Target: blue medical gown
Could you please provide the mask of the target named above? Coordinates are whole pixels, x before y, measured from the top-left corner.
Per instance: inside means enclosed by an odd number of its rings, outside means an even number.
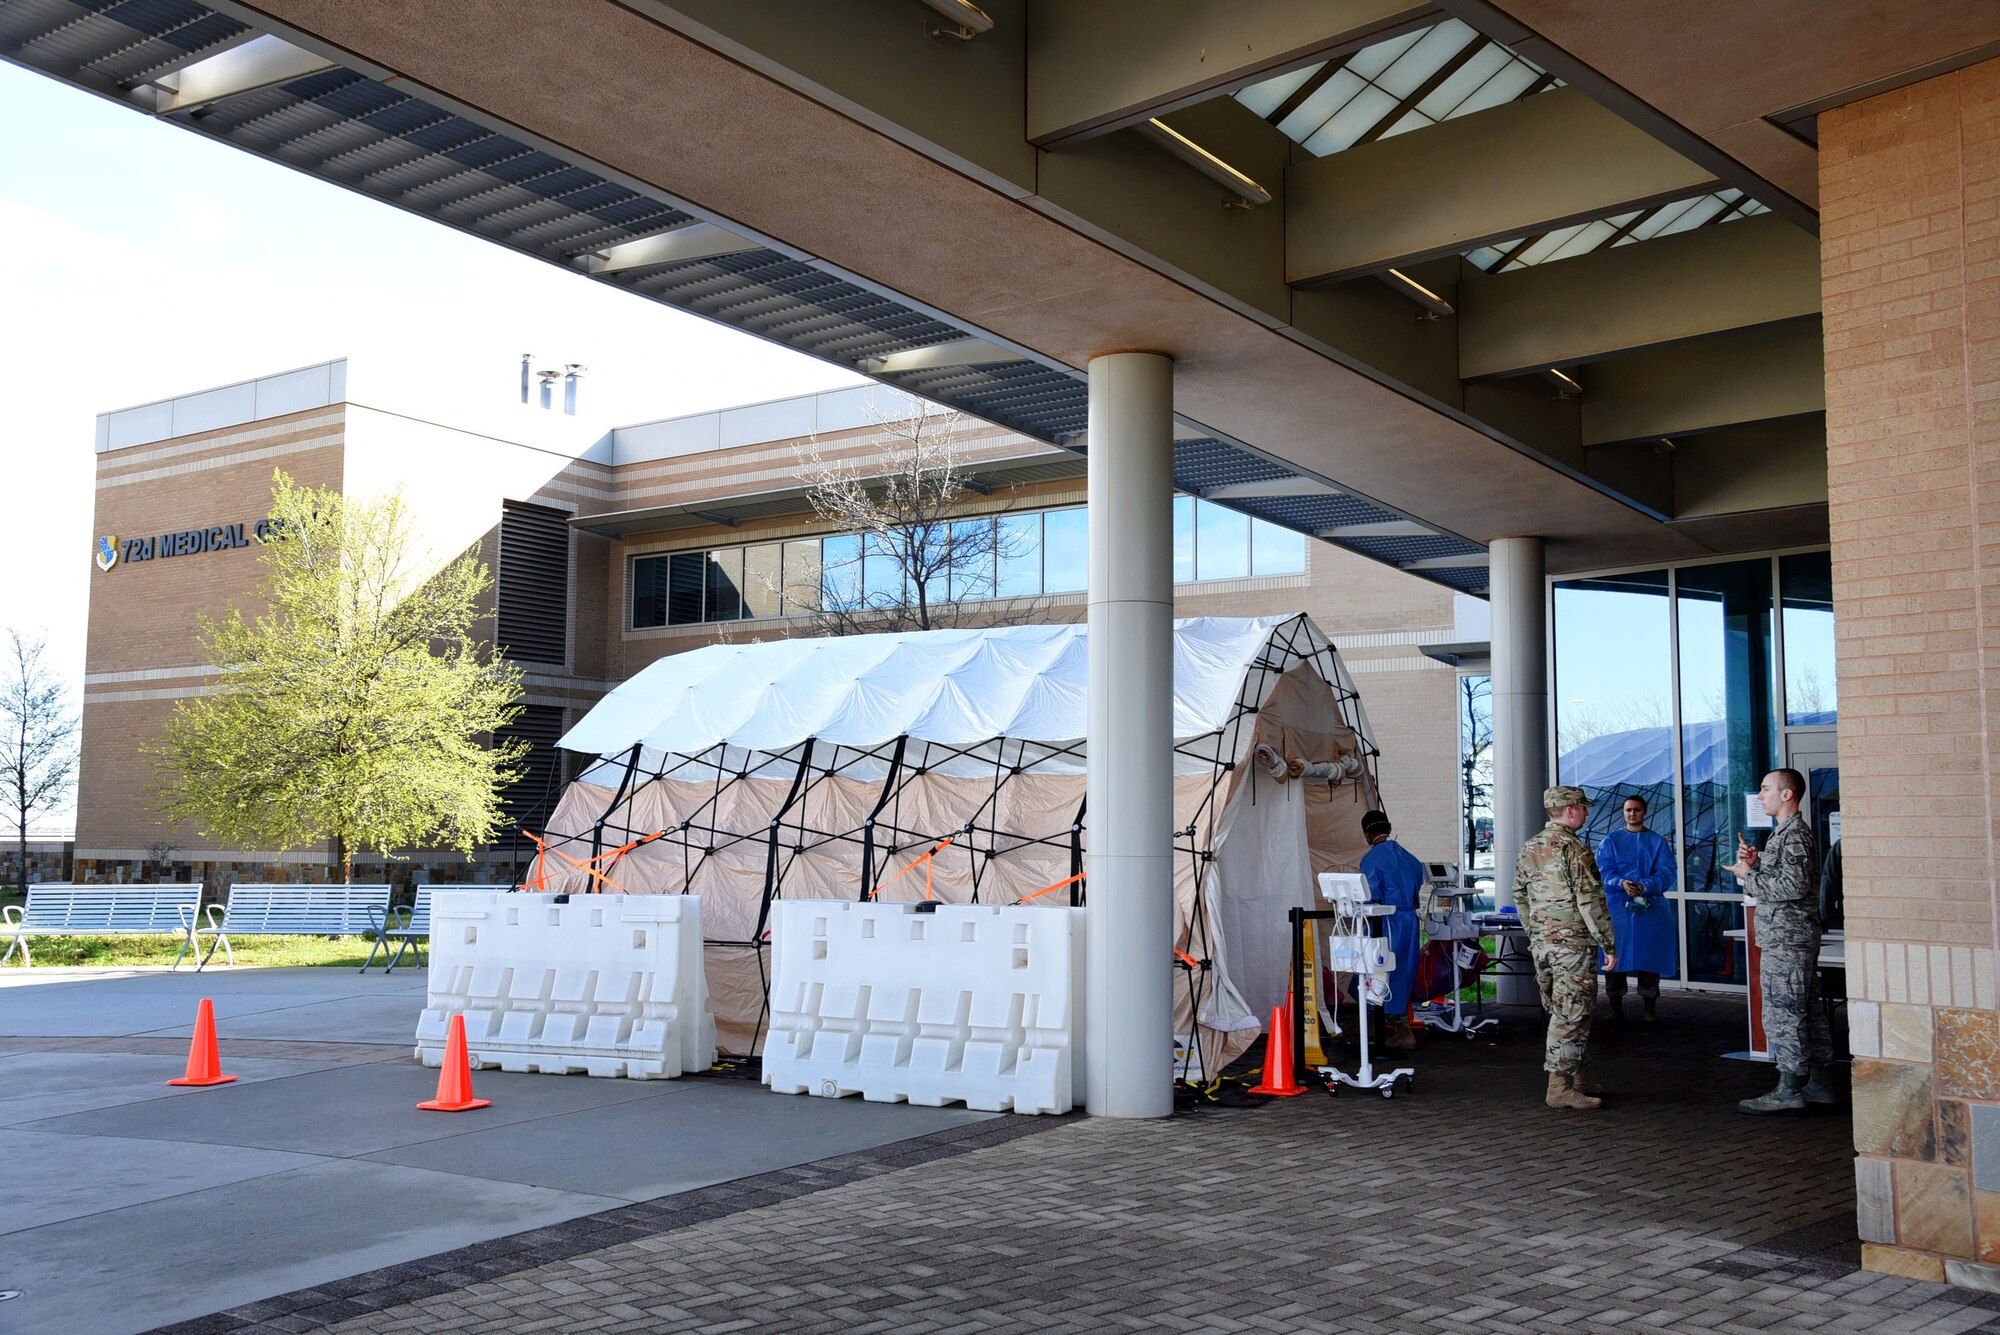
[[[1649,972],[1672,976],[1678,973],[1678,928],[1674,903],[1666,897],[1675,885],[1675,864],[1669,843],[1657,833],[1616,830],[1607,835],[1597,851],[1597,861],[1614,930],[1619,973]],[[1644,885],[1647,908],[1635,908],[1620,883],[1628,879]]]
[[[1396,966],[1389,976],[1390,993],[1384,1009],[1388,1016],[1401,1016],[1409,1007],[1420,945],[1418,906],[1428,875],[1424,864],[1390,838],[1372,847],[1362,859],[1359,867],[1369,884],[1371,901],[1396,907],[1396,913],[1382,919]]]

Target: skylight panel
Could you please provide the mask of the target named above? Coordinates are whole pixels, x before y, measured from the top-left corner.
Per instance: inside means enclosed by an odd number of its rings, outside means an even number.
[[[1367,138],[1388,137],[1510,101],[1554,84],[1542,71],[1457,19],[1449,19],[1424,29],[1399,35],[1357,50],[1331,71],[1328,61],[1286,72],[1236,91],[1237,100],[1268,120],[1283,115],[1275,122],[1283,134],[1319,157],[1345,150]]]
[[[1446,118],[1463,102],[1496,74],[1510,64],[1518,64],[1504,47],[1487,44],[1418,103],[1416,109],[1432,121]]]
[[[1350,147],[1360,136],[1395,109],[1398,104],[1396,97],[1370,84],[1365,87],[1309,139],[1303,143],[1307,151],[1323,156]]]
[[[1241,90],[1237,95],[1237,100],[1260,116],[1267,118],[1274,112],[1295,92],[1324,67],[1322,62],[1275,76]]]

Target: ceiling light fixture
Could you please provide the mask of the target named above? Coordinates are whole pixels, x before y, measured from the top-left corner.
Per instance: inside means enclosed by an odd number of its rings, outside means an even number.
[[[1541,372],[1557,389],[1556,399],[1567,400],[1580,398],[1583,394],[1583,386],[1576,380],[1558,368],[1549,366]]]
[[[1151,118],[1135,127],[1144,135],[1160,145],[1173,155],[1232,192],[1241,202],[1229,207],[1251,207],[1270,203],[1273,198],[1269,191],[1245,174],[1156,118]]]
[[[1396,269],[1391,268],[1378,274],[1379,278],[1393,290],[1413,301],[1428,313],[1421,318],[1433,318],[1455,315],[1455,308],[1438,294]]]
[[[932,38],[945,37],[968,41],[981,34],[991,31],[995,24],[992,18],[969,0],[921,0],[930,8],[955,24],[956,28],[931,28],[928,33]]]

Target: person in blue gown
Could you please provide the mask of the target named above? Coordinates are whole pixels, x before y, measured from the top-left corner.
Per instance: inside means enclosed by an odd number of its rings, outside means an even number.
[[[1373,809],[1363,814],[1361,827],[1371,846],[1360,862],[1360,871],[1369,883],[1371,902],[1393,906],[1397,912],[1381,920],[1396,964],[1389,976],[1390,993],[1384,1007],[1384,1048],[1390,1050],[1414,1048],[1417,1039],[1409,1021],[1409,1011],[1420,946],[1419,915],[1420,896],[1429,876],[1424,865],[1391,837],[1392,827],[1385,813]]]
[[[1646,828],[1647,804],[1643,798],[1631,795],[1622,804],[1624,827],[1607,834],[1596,854],[1615,936],[1618,971],[1605,976],[1614,1021],[1622,1021],[1629,974],[1636,974],[1645,1021],[1655,1020],[1660,976],[1678,974],[1678,926],[1674,906],[1667,893],[1675,887],[1676,867],[1669,841]]]

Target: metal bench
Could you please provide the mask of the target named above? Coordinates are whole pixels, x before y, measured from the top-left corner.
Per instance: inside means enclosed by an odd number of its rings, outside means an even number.
[[[197,968],[205,968],[219,944],[234,965],[230,935],[282,935],[337,936],[379,932],[388,908],[390,887],[382,885],[240,884],[232,886],[220,922],[196,927],[196,936],[206,934],[213,937]]]
[[[32,966],[27,938],[39,936],[178,935],[183,941],[174,963],[176,968],[193,943],[202,888],[199,884],[82,885],[67,883],[29,885],[25,906],[4,906],[5,924],[13,929],[13,936],[0,960],[3,966],[18,948],[25,968]]]
[[[376,942],[360,971],[365,973],[379,952],[384,957],[385,975],[391,973],[408,949],[421,941],[420,954],[427,954],[427,944],[431,931],[431,885],[418,884],[413,905],[392,905],[387,911],[387,918],[377,929]],[[391,940],[397,943],[393,958],[389,955],[388,944]]]

